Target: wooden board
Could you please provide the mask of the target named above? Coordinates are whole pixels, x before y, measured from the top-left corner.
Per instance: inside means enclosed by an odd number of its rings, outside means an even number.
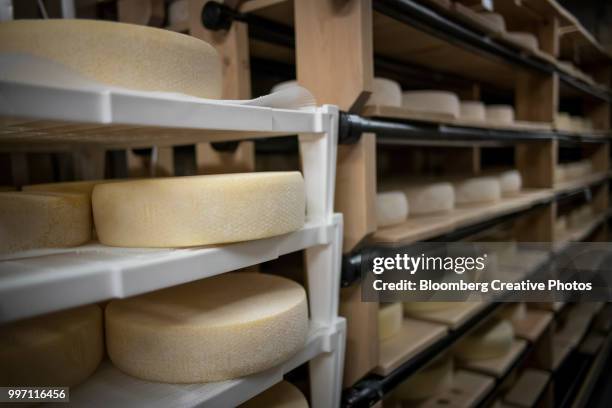
[[[363,116],[384,118],[403,119],[436,123],[440,123],[457,126],[471,127],[487,129],[510,130],[549,131],[553,128],[551,123],[537,122],[516,121],[510,124],[501,122],[485,121],[478,121],[460,118],[456,118],[449,114],[430,112],[420,112],[400,107],[396,107],[376,105],[367,105],[362,112]]]
[[[458,364],[463,368],[467,369],[498,378],[502,378],[508,372],[515,362],[519,359],[521,355],[527,347],[527,341],[520,339],[515,339],[512,344],[510,350],[504,355],[500,357],[481,360],[461,361]]]
[[[554,314],[551,312],[533,309],[528,309],[526,317],[519,321],[513,323],[515,334],[518,337],[533,342],[537,341],[549,326],[553,319]]]
[[[537,401],[544,391],[550,380],[550,374],[542,370],[529,368],[524,371],[510,391],[505,396],[503,400],[507,403],[521,407],[529,408],[534,406]]]
[[[404,223],[393,226],[378,229],[372,236],[372,240],[377,242],[406,243],[429,239],[442,234],[450,232],[458,228],[517,211],[530,207],[536,203],[550,200],[552,196],[551,190],[537,190],[525,190],[515,197],[504,198],[497,203],[489,204],[481,204],[459,207],[447,213],[409,217]]]
[[[379,361],[378,366],[374,369],[374,373],[385,376],[389,374],[396,369],[402,364],[445,336],[448,330],[446,326],[409,318],[405,318],[399,332],[392,337],[380,342]]]
[[[599,351],[602,347],[607,337],[598,333],[589,333],[582,343],[580,345],[578,350],[581,353],[590,355],[595,356]]]
[[[491,377],[466,370],[458,370],[454,372],[453,386],[443,392],[438,396],[429,399],[421,403],[415,404],[415,407],[422,408],[441,408],[445,407],[452,408],[465,408],[477,406],[493,388],[495,384],[495,380]]]
[[[417,319],[424,320],[445,325],[452,330],[457,329],[473,316],[489,305],[484,302],[456,302],[456,306],[451,307],[439,310],[423,312],[410,313],[410,317]]]
[[[585,187],[589,186],[607,179],[610,177],[610,172],[609,171],[605,172],[600,172],[592,174],[580,179],[568,181],[560,183],[555,183],[553,188],[555,193],[562,193],[569,192]]]

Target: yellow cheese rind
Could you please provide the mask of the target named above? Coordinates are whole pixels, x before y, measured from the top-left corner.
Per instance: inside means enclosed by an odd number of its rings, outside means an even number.
[[[366,104],[369,105],[374,105],[387,106],[400,107],[402,103],[402,94],[401,87],[398,82],[389,79],[376,77],[373,81],[373,90]]]
[[[0,383],[4,386],[74,386],[84,381],[94,372],[103,358],[104,352],[103,319],[101,307],[93,305],[55,313],[9,324],[0,327]]]
[[[460,111],[460,102],[458,96],[452,92],[431,90],[429,91],[407,91],[402,94],[402,107],[403,107],[416,112],[435,113],[449,115],[455,118],[459,117]]]
[[[94,20],[49,19],[45,20],[16,20],[0,24],[0,53],[19,53],[47,59],[63,65],[87,78],[104,84],[138,90],[180,93],[215,99],[221,97],[222,76],[220,59],[215,49],[207,43],[194,37],[156,28],[122,23]]]
[[[461,101],[460,108],[460,118],[479,121],[485,121],[486,119],[485,107],[483,103],[478,101]]]
[[[378,314],[378,319],[379,339],[382,340],[392,337],[400,331],[403,319],[403,308],[401,302],[395,302],[397,303],[385,304],[380,304]]]
[[[500,200],[501,196],[501,188],[499,179],[494,177],[475,177],[454,183],[457,204],[470,204],[494,202]]]
[[[88,197],[82,194],[46,193],[40,192],[2,192],[0,196],[0,252],[12,252],[40,248],[72,247],[84,244],[91,239],[91,209]]]
[[[308,408],[309,406],[308,402],[299,389],[292,384],[286,381],[282,381],[238,407],[243,408]]]
[[[459,341],[454,350],[456,357],[465,360],[479,360],[500,357],[506,354],[511,348],[514,336],[513,326],[509,321],[493,319],[493,320],[482,325]]]
[[[433,213],[451,211],[455,206],[455,193],[452,184],[445,182],[435,182],[417,185],[413,185],[406,188],[405,191],[408,202],[410,213],[412,215],[432,214]]]
[[[494,123],[512,124],[514,121],[514,117],[515,115],[513,106],[508,105],[488,105],[485,109],[486,120],[489,122]]]
[[[391,191],[387,192],[377,193],[376,200],[376,211],[377,227],[383,227],[395,225],[405,221],[409,213],[408,203],[404,193],[400,191]]]
[[[299,172],[261,172],[253,173],[197,176],[141,180],[98,185],[94,188],[92,199],[95,226],[100,242],[106,245],[128,247],[182,247],[226,243],[271,237],[297,230],[303,226],[305,217],[305,195],[303,178]]]
[[[308,313],[306,293],[299,284],[281,277],[257,273],[229,273],[128,299],[112,301],[106,308],[106,335],[108,352],[113,364],[126,373],[146,380],[170,383],[186,383],[219,381],[240,377],[262,371],[286,361],[304,345],[308,329]]]
[[[393,397],[402,401],[411,401],[420,400],[432,397],[436,395],[442,390],[451,387],[453,383],[453,359],[447,356],[434,361],[428,366],[411,376],[397,387],[393,393]]]

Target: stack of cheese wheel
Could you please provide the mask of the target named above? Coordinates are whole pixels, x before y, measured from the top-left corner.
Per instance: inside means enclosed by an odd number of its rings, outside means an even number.
[[[47,248],[70,247],[84,244],[90,240],[92,228],[91,219],[91,210],[89,198],[84,194],[80,194],[32,191],[34,192],[0,192],[0,252],[14,252],[39,248]]]
[[[108,353],[113,363],[125,373],[147,380],[170,383],[192,383],[218,381],[241,377],[268,369],[285,361],[303,347],[308,329],[308,311],[306,293],[300,285],[288,279],[266,274],[244,272],[225,274],[183,285],[123,300],[114,300],[106,307],[106,337]]]
[[[378,227],[385,227],[395,225],[404,222],[408,216],[409,212],[408,201],[407,203],[406,195],[401,191],[391,191],[387,192],[378,193],[376,197],[376,218]]]
[[[177,247],[207,245],[265,238],[294,231],[303,226],[305,215],[305,195],[303,178],[299,172],[262,172],[254,173],[195,176],[128,181],[117,183],[96,185],[92,197],[93,211],[96,229],[100,242],[106,245],[129,247]]]
[[[402,103],[402,94],[401,87],[398,82],[389,79],[376,77],[373,82],[373,90],[366,104],[369,105],[400,107]]]
[[[487,122],[494,124],[514,124],[514,108],[509,105],[488,105],[485,109],[485,114]]]
[[[539,46],[539,42],[536,36],[530,33],[524,32],[508,32],[506,35],[510,38],[524,47],[531,50],[538,50]]]
[[[410,215],[423,215],[449,211],[455,208],[455,192],[451,183],[445,182],[423,182],[419,183],[414,183],[405,188],[405,192],[410,210]]]
[[[449,388],[453,385],[453,361],[450,356],[446,355],[437,358],[421,370],[411,376],[405,381],[396,387],[393,393],[394,398],[401,401],[411,401],[422,400],[436,396],[443,390]]]
[[[103,318],[101,308],[93,305],[55,313],[0,326],[0,382],[3,386],[38,387],[61,386],[72,387],[81,383],[94,372],[103,358],[104,352]]]
[[[395,302],[397,303],[380,304],[378,314],[379,340],[385,340],[392,337],[400,331],[403,319],[403,310],[401,302]]]
[[[105,21],[61,19],[57,20],[20,20],[5,22],[0,25],[0,53],[20,54],[58,63],[85,78],[109,85],[144,91],[156,91],[189,94],[199,97],[216,99],[221,97],[222,76],[220,59],[214,48],[207,43],[194,37],[173,32],[144,26]]]
[[[504,197],[508,197],[515,196],[520,193],[522,186],[522,178],[520,172],[516,170],[506,170],[508,171],[501,172],[498,177],[499,179],[501,194]]]
[[[454,183],[456,203],[460,205],[465,205],[483,203],[490,203],[498,201],[501,199],[501,188],[499,178],[486,176],[484,177],[474,177],[459,181]]]
[[[460,118],[463,119],[477,121],[486,121],[486,116],[485,105],[479,101],[461,101],[460,108]]]
[[[262,393],[239,406],[239,408],[308,408],[309,405],[306,399],[299,389],[292,384],[286,381],[282,381]]]
[[[452,92],[431,90],[426,90],[424,91],[407,91],[402,94],[402,107],[414,112],[433,113],[455,118],[459,117],[460,111],[460,104],[458,96]]]
[[[504,356],[509,352],[514,338],[514,332],[512,324],[506,320],[493,319],[483,324],[460,340],[454,350],[455,356],[463,361],[476,360],[484,360]]]

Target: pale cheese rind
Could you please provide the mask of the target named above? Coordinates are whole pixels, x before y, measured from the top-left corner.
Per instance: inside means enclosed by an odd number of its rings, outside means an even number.
[[[378,193],[376,197],[376,218],[378,227],[383,227],[395,225],[405,221],[409,213],[408,200],[407,202],[406,195],[401,191],[390,191],[386,192]]]
[[[409,186],[404,190],[407,198],[411,215],[421,215],[442,212],[446,212],[452,210],[455,206],[455,193],[452,184],[445,182],[434,182],[419,184]]]
[[[191,36],[145,26],[97,20],[73,19],[50,19],[46,20],[17,20],[0,23],[0,53],[26,54],[56,62],[80,74],[84,77],[104,84],[137,90],[182,93],[204,98],[216,99],[221,97],[222,76],[220,59],[216,51],[210,44]]]
[[[513,107],[509,105],[488,105],[485,109],[485,115],[488,122],[494,123],[511,124],[514,122],[515,113]]]
[[[454,183],[456,200],[457,204],[461,204],[465,205],[470,204],[499,202],[502,193],[499,179],[494,177],[473,177]]]
[[[81,245],[91,240],[91,209],[88,197],[84,194],[71,194],[44,192],[2,192],[0,196],[0,252],[15,252],[25,250],[41,248],[71,247]]]
[[[308,408],[309,406],[308,402],[304,396],[298,388],[292,384],[286,381],[282,381],[267,390],[239,406],[239,408]]]
[[[188,383],[218,381],[241,377],[268,369],[285,361],[303,347],[308,329],[308,311],[306,293],[300,285],[286,278],[258,273],[230,273],[127,299],[113,301],[106,307],[106,335],[108,352],[113,364],[126,373],[145,380],[173,383]]]
[[[0,327],[0,383],[4,386],[75,386],[87,379],[95,370],[103,358],[104,352],[103,317],[101,308],[96,305],[91,305],[8,324]]]
[[[486,121],[486,116],[485,107],[483,103],[479,101],[461,101],[460,108],[460,118],[478,121]]]
[[[402,95],[402,107],[417,112],[441,114],[450,116],[454,118],[459,117],[460,111],[460,102],[458,96],[452,92],[431,90],[429,91],[405,91]]]
[[[402,92],[401,87],[398,82],[384,78],[376,77],[373,81],[373,88],[372,93],[367,101],[367,105],[374,105],[387,106],[400,107],[402,103]]]
[[[129,247],[180,247],[227,243],[271,237],[297,230],[303,226],[305,218],[305,194],[303,176],[298,172],[261,172],[253,173],[195,176],[141,180],[98,185],[94,188],[92,199],[95,226],[100,242],[106,245]]]
[[[501,191],[501,195],[504,197],[514,196],[520,193],[522,186],[522,178],[520,172],[516,170],[509,170],[501,173],[498,175]]]

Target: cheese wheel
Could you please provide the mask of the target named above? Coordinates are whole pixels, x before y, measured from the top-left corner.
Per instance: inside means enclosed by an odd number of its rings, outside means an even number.
[[[460,109],[460,104],[458,96],[451,92],[430,90],[428,91],[407,91],[402,93],[402,107],[406,108],[412,111],[419,112],[433,113],[449,115],[455,118],[459,117]]]
[[[500,31],[505,31],[506,28],[505,21],[504,17],[500,14],[491,12],[479,12],[478,14],[482,17],[488,21],[493,25]]]
[[[495,123],[512,124],[514,121],[514,108],[509,105],[488,105],[485,109],[486,120],[489,122]]]
[[[22,187],[22,191],[37,191],[48,192],[71,193],[78,193],[85,194],[90,197],[95,186],[96,185],[105,182],[105,180],[89,180],[87,181],[64,182],[27,185]]]
[[[367,105],[374,105],[387,106],[400,107],[402,103],[402,94],[401,87],[398,82],[389,79],[376,77],[373,82],[373,90],[368,100]]]
[[[168,25],[171,27],[178,27],[184,24],[188,24],[189,16],[189,0],[175,0],[169,5],[168,10]]]
[[[487,203],[499,201],[501,197],[501,188],[499,179],[494,177],[474,177],[454,183],[455,189],[456,203],[461,205],[481,203]]]
[[[501,196],[505,197],[517,195],[521,191],[522,185],[522,178],[520,172],[516,170],[509,170],[503,172],[498,176],[501,190]]]
[[[461,101],[460,108],[460,118],[478,121],[486,121],[485,106],[482,102],[476,101]]]
[[[20,53],[50,60],[63,65],[89,79],[113,86],[137,90],[182,93],[204,98],[220,98],[222,81],[221,62],[216,50],[209,44],[194,37],[160,29],[137,25],[95,20],[52,19],[48,20],[17,20],[0,24],[0,53]]]
[[[400,331],[403,319],[403,310],[401,301],[396,303],[386,304],[380,304],[378,314],[378,325],[379,339],[382,340],[392,337]]]
[[[253,173],[197,176],[140,180],[97,185],[94,189],[92,199],[95,226],[100,242],[106,245],[129,247],[181,247],[225,243],[264,238],[295,231],[303,226],[305,215],[305,195],[302,175],[298,172],[260,172]]]
[[[507,32],[507,36],[524,47],[533,50],[537,50],[539,47],[539,42],[536,36],[530,33],[524,32]]]
[[[0,383],[4,386],[74,386],[82,382],[92,374],[98,366],[104,354],[103,319],[100,307],[92,305],[55,313],[4,325],[0,329]]]
[[[82,194],[11,192],[1,192],[0,197],[0,252],[11,252],[39,248],[69,247],[81,245],[91,240],[91,208],[87,196]]]
[[[436,396],[443,390],[451,387],[453,383],[453,359],[447,356],[445,356],[434,361],[424,368],[411,376],[405,381],[396,387],[393,393],[393,397],[402,401],[411,401],[420,400]]]
[[[418,215],[429,214],[448,211],[452,210],[455,206],[455,194],[452,184],[445,182],[435,182],[427,184],[414,185],[405,189],[405,193],[407,198],[411,215]]]
[[[506,320],[502,320],[492,319],[492,321],[486,323],[470,333],[462,339],[459,342],[455,348],[455,356],[463,360],[478,360],[494,358],[504,356],[511,348],[514,336],[514,332],[512,324]]]
[[[455,302],[447,302],[425,301],[420,302],[403,302],[403,308],[405,313],[411,315],[416,315],[448,309],[456,306],[458,304]]]
[[[243,408],[308,408],[309,406],[308,402],[299,389],[292,384],[286,381],[282,381],[238,407]]]
[[[518,303],[512,303],[507,305],[499,312],[497,316],[502,319],[510,320],[513,323],[517,323],[523,320],[527,317],[527,306],[523,301]]]
[[[244,272],[225,274],[127,299],[111,301],[106,309],[106,337],[109,356],[117,367],[128,374],[147,380],[171,383],[188,383],[218,381],[241,377],[268,369],[285,361],[304,346],[309,325],[306,293],[300,285],[288,279],[266,274]]]
[[[376,197],[376,214],[378,227],[384,227],[398,224],[406,220],[409,212],[408,204],[405,193],[399,191],[390,191],[388,192],[378,193]]]
[[[569,114],[564,112],[559,112],[555,114],[554,121],[556,129],[564,131],[571,131],[572,129],[571,119]]]

